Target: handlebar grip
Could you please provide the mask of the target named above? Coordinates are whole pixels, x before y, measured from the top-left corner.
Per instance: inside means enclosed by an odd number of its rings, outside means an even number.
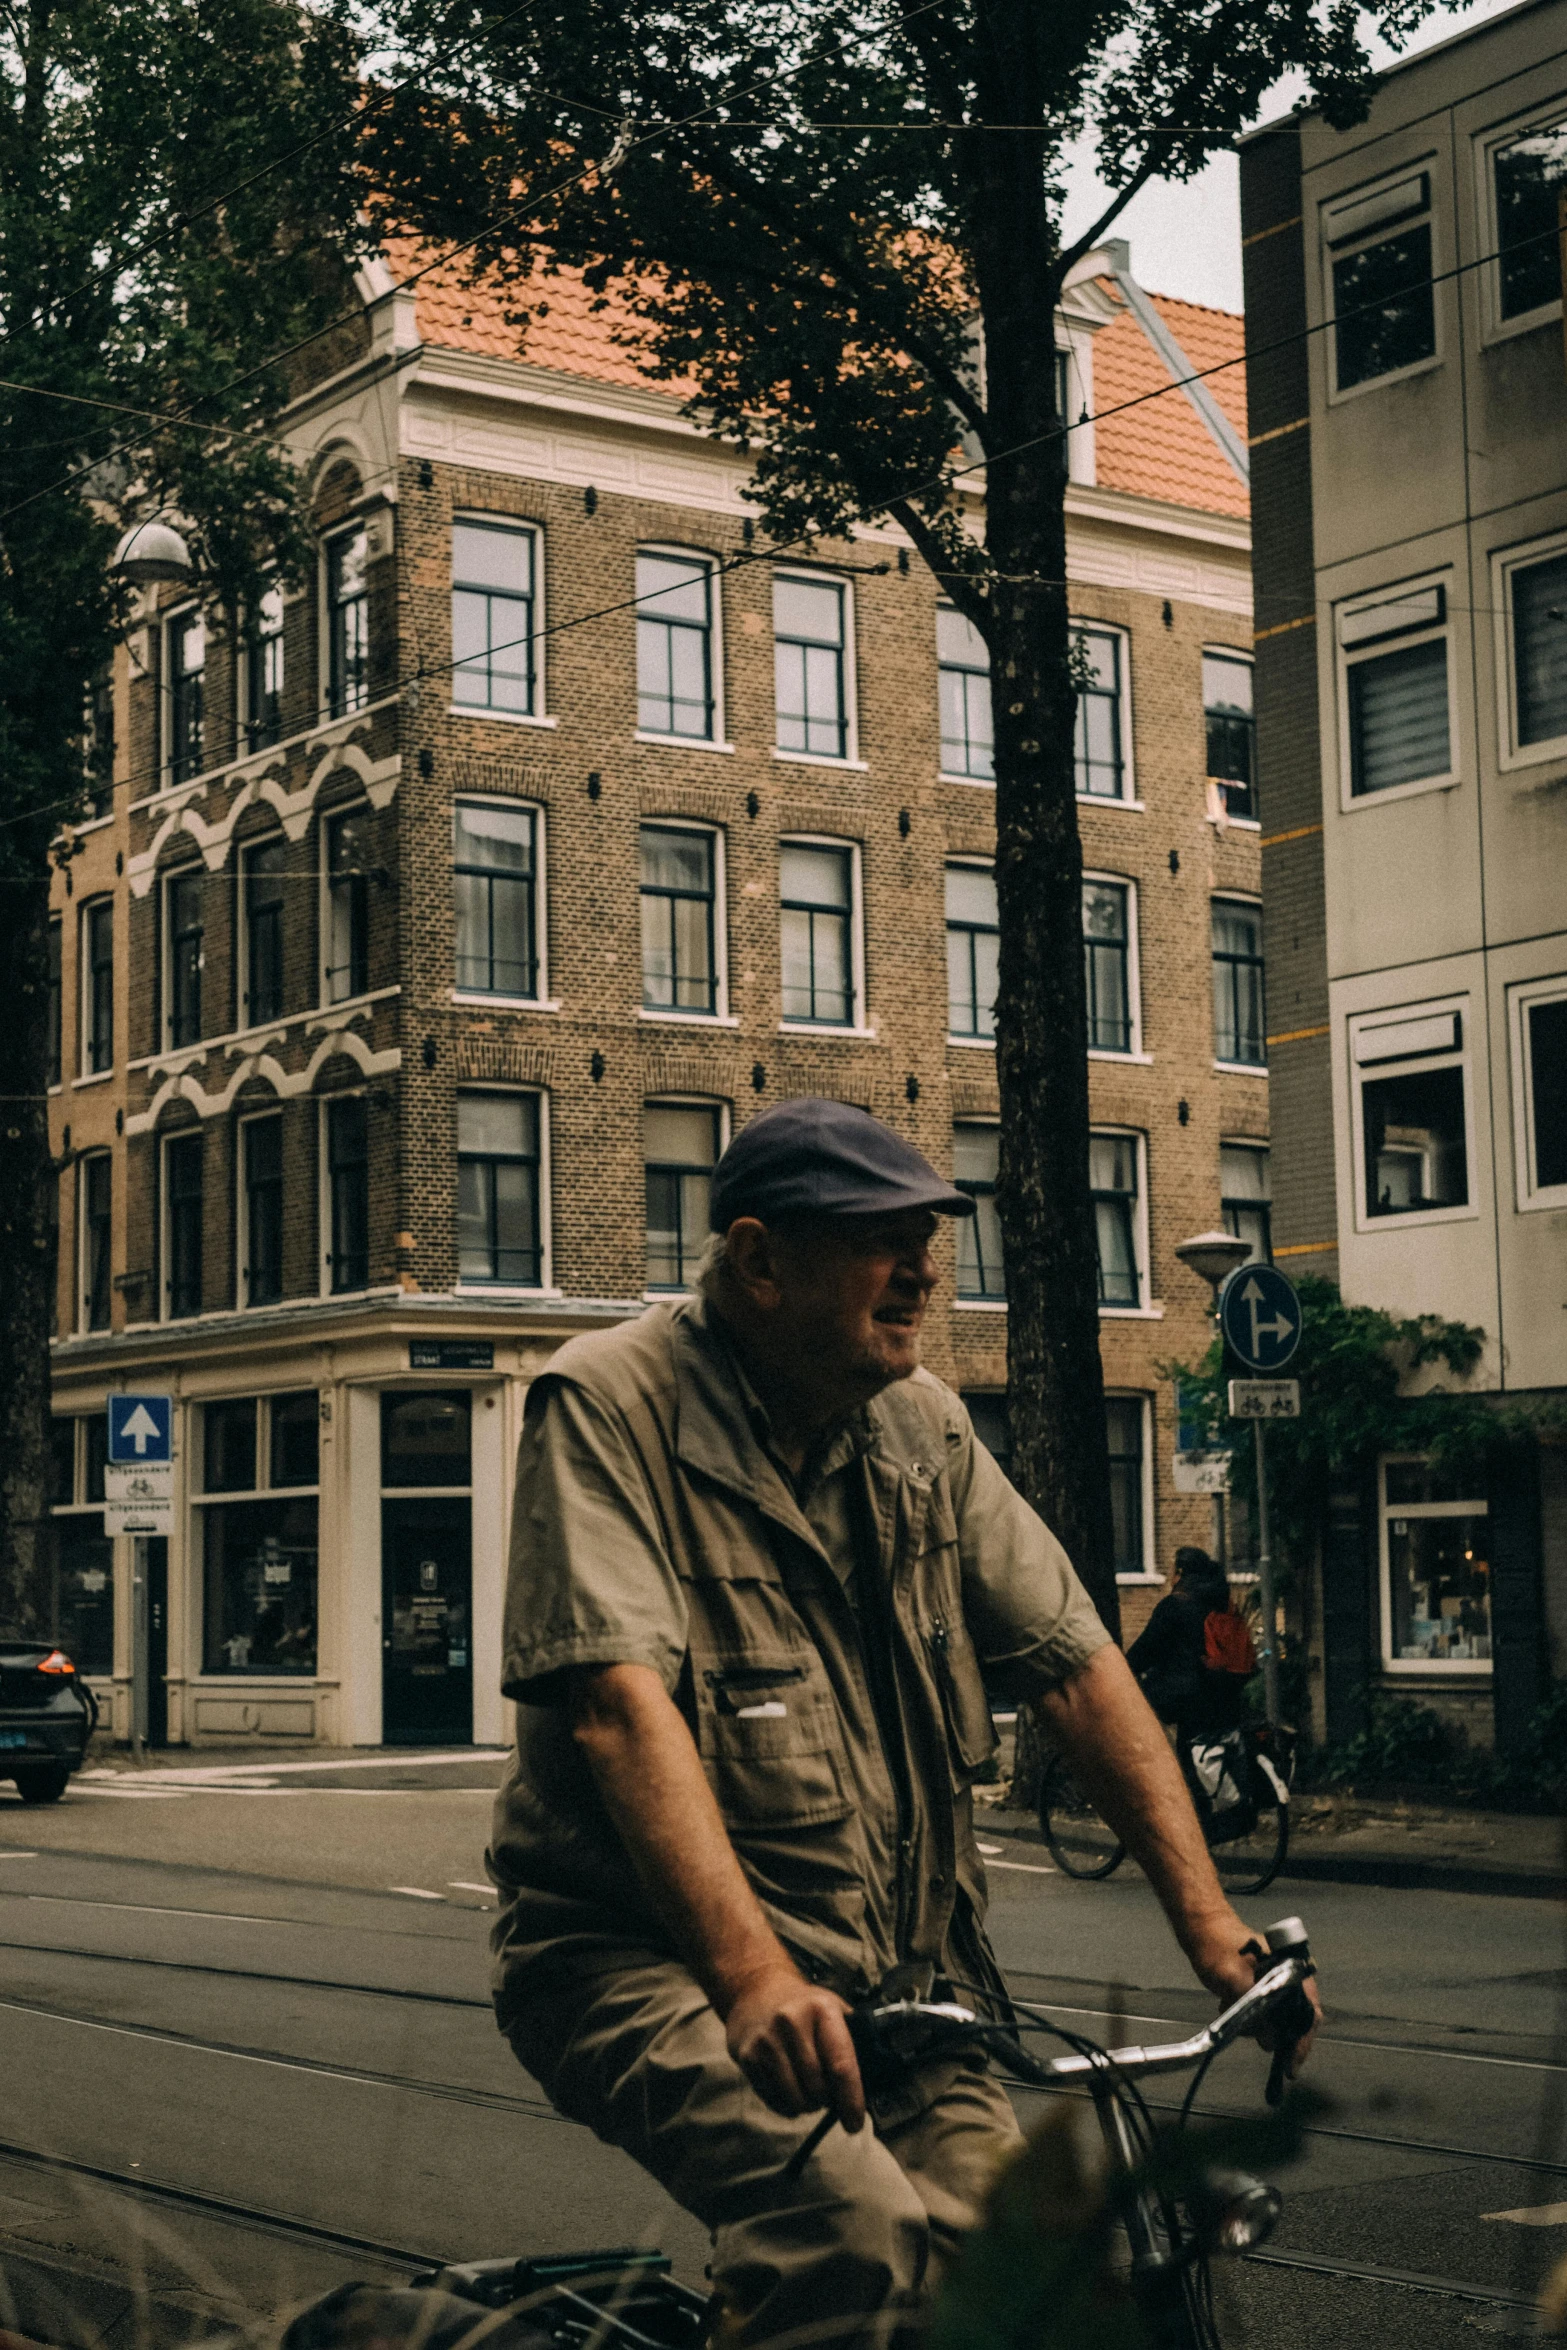
[[[1266,2102],[1271,2109],[1281,2104],[1287,2083],[1287,2066],[1296,2045],[1313,2027],[1315,2020],[1314,2010],[1303,1989],[1297,1985],[1280,2003],[1276,2019],[1280,2037],[1272,2059],[1265,2091]]]

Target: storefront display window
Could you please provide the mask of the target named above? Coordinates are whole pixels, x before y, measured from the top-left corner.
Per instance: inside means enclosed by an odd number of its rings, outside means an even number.
[[[1385,1460],[1382,1472],[1382,1548],[1384,1583],[1384,1658],[1393,1672],[1485,1673],[1490,1670],[1492,1652],[1488,1514],[1486,1500],[1464,1493],[1460,1484],[1422,1459]]]
[[[205,1405],[202,1455],[205,1492],[194,1505],[203,1590],[203,1672],[209,1675],[312,1676],[317,1669],[318,1583],[318,1502],[315,1490],[319,1472],[319,1399],[314,1389],[267,1396],[225,1399]]]
[[[102,1516],[94,1513],[56,1518],[57,1612],[53,1635],[83,1675],[109,1675],[113,1670],[113,1542],[104,1536]]]

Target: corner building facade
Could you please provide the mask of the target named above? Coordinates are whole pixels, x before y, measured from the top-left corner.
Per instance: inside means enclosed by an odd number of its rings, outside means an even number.
[[[979,1198],[973,1227],[946,1234],[926,1356],[1005,1452],[1005,1290],[995,1217],[993,804],[983,652],[892,529],[774,551],[744,499],[745,467],[644,380],[574,279],[558,279],[521,350],[499,303],[395,253],[363,276],[364,327],[286,419],[315,501],[320,561],[307,587],[274,593],[233,642],[190,598],[152,590],[114,680],[114,792],[60,844],[57,1148],[75,1154],[62,1182],[56,1390],[58,1629],[110,1702],[115,1731],[164,1741],[495,1742],[507,1735],[497,1680],[512,1463],[527,1384],[564,1338],[685,1287],[705,1236],[708,1169],[743,1120],[790,1095],[826,1093],[882,1115]],[[1208,1300],[1172,1246],[1224,1217],[1267,1250],[1269,1183],[1257,838],[1250,752],[1250,585],[1239,320],[1144,295],[1119,244],[1090,258],[1063,302],[1061,363],[1074,429],[1068,555],[1093,683],[1078,722],[1103,1342],[1127,1628],[1134,1632],[1176,1543],[1210,1538],[1210,1503],[1171,1488],[1172,1398],[1155,1365],[1202,1351]],[[102,1411],[113,1389],[174,1394],[174,1509],[167,1539],[104,1535]],[[1199,399],[1175,379],[1225,364]]]

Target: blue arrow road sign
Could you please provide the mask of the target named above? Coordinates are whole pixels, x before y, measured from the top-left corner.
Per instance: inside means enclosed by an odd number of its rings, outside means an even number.
[[[147,1465],[172,1461],[172,1398],[167,1394],[114,1394],[108,1398],[107,1456],[109,1463]]]
[[[1219,1309],[1222,1331],[1230,1350],[1252,1371],[1261,1375],[1275,1374],[1292,1358],[1300,1339],[1302,1316],[1298,1297],[1289,1279],[1266,1262],[1241,1266],[1227,1278],[1221,1293]]]

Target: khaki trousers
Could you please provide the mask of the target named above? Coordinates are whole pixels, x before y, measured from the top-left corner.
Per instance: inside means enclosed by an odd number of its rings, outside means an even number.
[[[714,2234],[712,2280],[724,2314],[718,2338],[731,2350],[823,2345],[823,2350],[902,2350],[1004,2157],[1021,2141],[1004,2088],[982,2068],[967,2069],[914,2119],[849,2135],[835,2126],[791,2183],[780,2175],[818,2117],[789,2121],[765,2107],[728,2054],[723,2026],[689,1972],[676,1962],[653,1961],[532,2000],[508,2027],[511,2046],[560,2112],[631,2155]]]

